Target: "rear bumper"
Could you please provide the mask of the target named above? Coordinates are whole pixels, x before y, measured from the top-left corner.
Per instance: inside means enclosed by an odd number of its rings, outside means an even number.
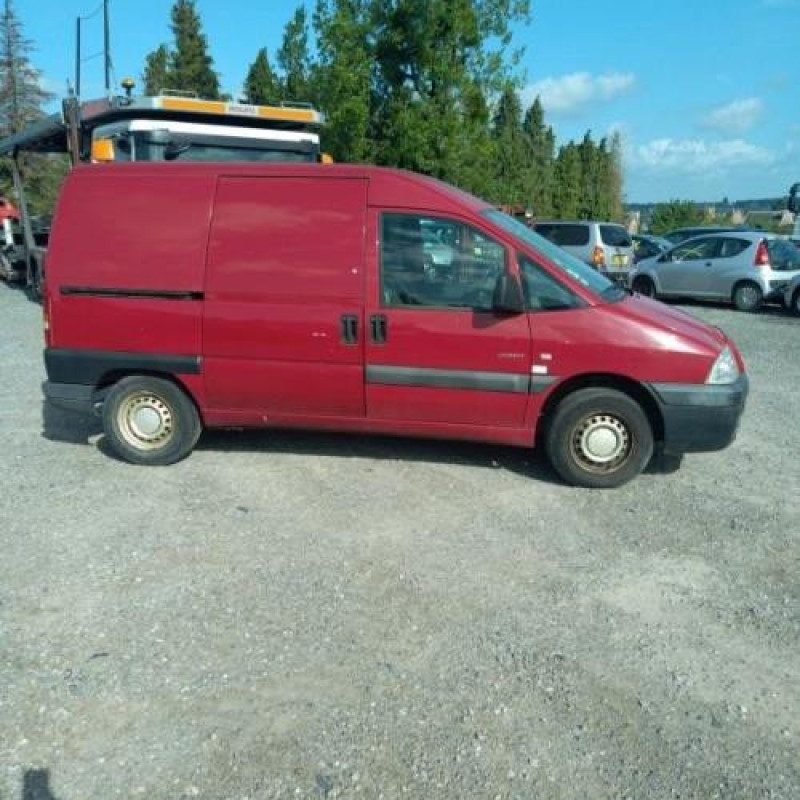
[[[95,390],[94,386],[68,383],[56,383],[46,380],[42,385],[43,392],[48,402],[61,409],[83,413],[90,413],[94,410]]]
[[[659,406],[664,424],[664,451],[673,454],[716,451],[726,448],[735,438],[749,391],[749,380],[744,373],[735,383],[728,385],[660,384],[651,384],[650,388]]]

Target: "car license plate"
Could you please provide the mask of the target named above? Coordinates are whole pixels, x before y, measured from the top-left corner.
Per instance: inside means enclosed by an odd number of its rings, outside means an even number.
[[[614,266],[623,266],[627,265],[628,261],[627,255],[623,254],[615,254],[612,259]]]

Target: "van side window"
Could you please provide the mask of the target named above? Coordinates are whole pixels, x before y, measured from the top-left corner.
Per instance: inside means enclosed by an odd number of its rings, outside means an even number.
[[[380,251],[381,259],[381,296],[383,306],[490,310],[497,279],[505,271],[506,255],[503,246],[471,226],[449,219],[409,214],[386,214],[381,217]]]
[[[585,303],[568,288],[564,286],[525,255],[519,254],[518,259],[527,309],[536,312],[558,311],[583,307]]]

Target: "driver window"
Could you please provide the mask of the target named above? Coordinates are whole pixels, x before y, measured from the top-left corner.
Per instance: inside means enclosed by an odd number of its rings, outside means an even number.
[[[719,239],[703,238],[701,239],[693,239],[675,248],[671,254],[671,260],[676,261],[690,261],[714,258]]]
[[[448,308],[490,311],[497,279],[505,270],[506,258],[505,247],[472,227],[451,219],[407,214],[383,214],[381,218],[381,296],[383,306]]]

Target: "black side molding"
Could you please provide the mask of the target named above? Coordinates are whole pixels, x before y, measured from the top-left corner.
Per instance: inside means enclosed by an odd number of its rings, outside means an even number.
[[[144,289],[83,286],[62,286],[59,293],[63,296],[81,296],[143,299],[203,300],[204,293],[200,291]]]
[[[201,360],[200,356],[184,355],[173,355],[47,348],[44,355],[48,379],[54,384],[80,384],[92,386],[98,385],[104,376],[110,373],[120,371],[128,372],[145,371],[178,374],[201,374]]]
[[[408,386],[431,387],[526,394],[542,392],[558,380],[555,376],[530,376],[526,374],[514,373],[465,370],[450,370],[431,368],[419,368],[385,365],[367,365],[366,376],[367,383],[374,384]]]

